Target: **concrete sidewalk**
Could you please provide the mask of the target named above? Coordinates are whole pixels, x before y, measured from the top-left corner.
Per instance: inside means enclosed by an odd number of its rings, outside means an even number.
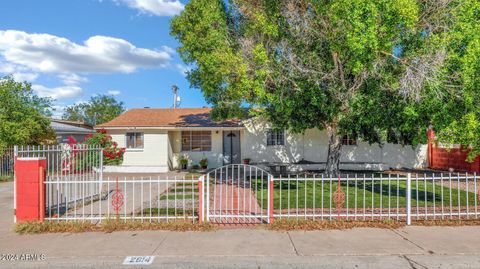
[[[10,183],[0,184],[0,254],[45,254],[45,261],[0,261],[0,268],[138,268],[133,266],[122,266],[125,256],[144,255],[156,256],[153,264],[142,268],[383,268],[480,268],[480,227],[408,227],[397,230],[363,228],[341,231],[306,231],[278,232],[261,229],[226,229],[210,232],[177,232],[155,231],[103,233],[19,235],[11,232],[12,223],[11,210]]]

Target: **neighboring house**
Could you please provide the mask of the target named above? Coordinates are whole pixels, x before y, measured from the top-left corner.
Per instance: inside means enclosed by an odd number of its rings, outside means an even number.
[[[68,137],[72,137],[80,143],[84,141],[87,136],[96,133],[92,126],[88,125],[83,122],[67,121],[65,120],[51,119],[51,127],[54,131],[56,135],[57,143],[61,144],[62,143],[69,143]]]
[[[250,158],[250,163],[272,169],[295,171],[324,169],[328,150],[328,138],[326,132],[315,129],[308,130],[303,134],[294,134],[287,131],[275,131],[263,120],[256,118],[241,121],[235,120],[216,122],[210,118],[210,108],[202,108],[151,109],[151,108],[129,110],[110,122],[96,126],[95,129],[105,129],[120,146],[126,148],[123,165],[117,170],[141,172],[164,172],[179,168],[179,159],[183,156],[189,159],[189,166],[196,164],[203,158],[207,158],[209,169],[232,163],[239,164],[243,159]],[[393,144],[373,145],[348,137],[344,137],[341,158],[341,169],[356,170],[383,170],[393,168],[418,168],[427,166],[427,145],[421,145],[415,148]]]

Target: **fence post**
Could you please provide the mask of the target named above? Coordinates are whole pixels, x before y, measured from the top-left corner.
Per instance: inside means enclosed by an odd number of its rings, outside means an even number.
[[[15,145],[14,148],[14,160],[13,165],[14,177],[13,175],[14,181],[14,218],[14,223],[18,222],[17,221],[16,213],[17,207],[17,183],[15,169],[16,161],[18,154],[18,146]]]
[[[199,196],[198,218],[199,224],[202,224],[203,222],[203,215],[204,209],[203,200],[203,186],[204,176],[200,176],[198,180],[198,193],[199,191],[198,198]]]
[[[268,193],[269,198],[268,207],[268,211],[269,219],[268,223],[271,224],[274,222],[273,210],[274,208],[274,178],[272,175],[269,177],[269,181],[268,188],[269,186]]]
[[[407,225],[411,225],[411,173],[408,173],[407,176],[406,189],[406,193],[407,211],[406,213],[407,217]]]
[[[45,181],[47,162],[45,158],[17,158],[15,164],[16,186],[15,191],[16,209],[15,213],[18,221],[42,221],[45,217],[45,201],[46,203],[45,194]]]

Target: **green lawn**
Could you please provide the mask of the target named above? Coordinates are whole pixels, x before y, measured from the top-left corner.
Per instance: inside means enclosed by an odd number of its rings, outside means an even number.
[[[192,216],[196,211],[196,209],[194,213],[194,210],[190,209],[186,209],[184,210],[180,208],[174,209],[176,208],[167,208],[157,208],[147,208],[143,210],[143,215],[145,216],[149,216],[151,211],[152,216],[156,216],[158,215],[163,216],[167,216],[167,212],[169,216]],[[136,216],[141,216],[141,212],[137,213],[136,212]]]
[[[275,180],[274,187],[274,209],[302,208],[322,208],[323,201],[323,208],[336,207],[334,192],[337,190],[338,183],[334,180],[332,182],[328,181],[305,182],[292,179],[289,184],[287,180],[280,182]],[[392,178],[391,183],[389,188],[388,181],[373,181],[366,181],[364,185],[363,180],[357,181],[357,186],[353,181],[348,184],[345,181],[340,184],[345,196],[344,208],[368,208],[388,208],[389,204],[391,208],[395,208],[398,202],[399,207],[406,207],[406,181],[401,181],[397,184],[397,180]],[[457,189],[457,181],[452,181],[452,188],[441,186],[437,181],[434,186],[431,181],[424,182],[419,179],[418,184],[414,178],[412,181],[412,208],[418,206],[442,206],[442,196],[444,206],[459,206],[457,205],[466,206],[467,196],[469,204],[473,206],[477,197],[474,192],[468,192]],[[252,189],[257,185],[256,194],[259,203],[261,204],[262,194],[263,191],[263,206],[266,210],[268,204],[267,189],[266,182],[263,187],[260,182],[252,184]]]
[[[169,193],[169,195],[162,195],[160,196],[160,200],[170,200],[174,201],[175,199],[179,202],[180,202],[184,199],[187,200],[192,199],[192,197],[197,200],[198,200],[198,194],[191,195],[193,194],[191,193],[177,193],[175,197],[175,194]]]
[[[13,181],[13,175],[11,176],[0,176],[0,182],[6,182]]]

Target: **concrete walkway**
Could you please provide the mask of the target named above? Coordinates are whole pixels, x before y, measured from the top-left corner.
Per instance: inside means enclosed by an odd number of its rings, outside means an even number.
[[[44,254],[45,260],[39,261],[0,261],[0,268],[141,268],[121,265],[126,256],[139,255],[155,255],[153,264],[142,268],[328,268],[480,268],[480,227],[408,227],[397,230],[363,228],[341,231],[320,231],[306,232],[302,231],[284,232],[269,231],[262,229],[225,229],[212,232],[170,232],[156,231],[101,233],[24,235],[17,235],[11,232],[12,222],[13,183],[2,183],[0,187],[0,254]]]

